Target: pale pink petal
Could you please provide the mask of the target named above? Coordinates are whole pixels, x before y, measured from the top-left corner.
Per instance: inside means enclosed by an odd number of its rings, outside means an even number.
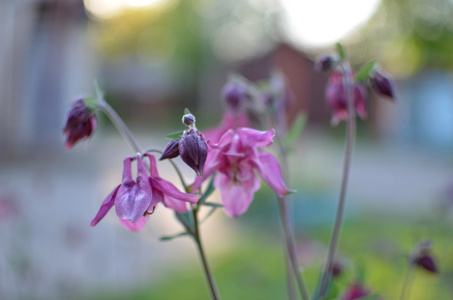
[[[143,161],[140,154],[138,154],[137,157],[137,176],[140,176],[144,178],[148,177],[148,174],[146,166]]]
[[[112,207],[114,204],[117,193],[120,186],[119,184],[112,192],[111,192],[103,202],[98,212],[89,225],[93,226],[97,225],[99,221],[103,219],[103,218]]]
[[[235,182],[223,173],[218,173],[214,180],[214,186],[220,191],[221,195],[221,200],[223,204],[225,212],[227,215],[234,218],[242,214],[247,210],[251,203],[254,197],[255,192],[259,189],[260,185],[260,180],[258,176],[253,176],[250,180],[243,182]]]
[[[163,200],[164,205],[167,207],[172,209],[176,211],[176,212],[183,213],[188,211],[187,203],[185,201],[181,201],[179,200],[166,195]]]
[[[240,127],[251,127],[251,126],[246,113],[237,112],[233,113],[229,112],[224,114],[221,124],[217,127],[211,129],[205,130],[203,132],[205,136],[206,140],[210,140],[213,143],[218,143],[222,136],[230,129],[236,129]]]
[[[250,128],[241,128],[237,130],[237,133],[240,137],[241,142],[244,147],[265,147],[271,144],[272,144],[274,135],[275,135],[275,131],[273,130],[264,131],[260,131]]]
[[[141,231],[145,225],[149,217],[149,215],[145,215],[147,216],[142,216],[138,221],[134,223],[129,220],[122,219],[120,218],[119,220],[122,225],[128,230],[130,231],[137,232]]]
[[[174,185],[167,181],[159,177],[150,177],[149,179],[151,184],[153,188],[156,188],[163,192],[164,194],[181,201],[187,201],[191,203],[197,203],[201,196],[198,194],[192,194],[184,193],[178,190]]]
[[[254,160],[255,166],[259,172],[262,177],[272,189],[276,192],[279,197],[282,197],[292,192],[287,189],[282,177],[280,166],[276,158],[272,154],[266,153],[259,153],[258,158]]]

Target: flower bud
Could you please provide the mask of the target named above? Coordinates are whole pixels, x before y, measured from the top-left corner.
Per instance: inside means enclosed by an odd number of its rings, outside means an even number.
[[[202,133],[193,129],[185,131],[182,137],[179,141],[179,154],[182,160],[197,173],[198,176],[203,176],[203,171],[207,156],[208,151],[207,144],[204,137]]]
[[[432,273],[438,273],[438,269],[436,264],[432,255],[431,242],[431,240],[423,240],[425,241],[421,241],[414,251],[411,257],[411,263],[412,263],[418,267]]]
[[[333,67],[335,63],[335,59],[330,55],[327,55],[323,56],[316,61],[314,65],[314,69],[319,72],[324,72],[332,70]]]
[[[243,87],[236,83],[230,81],[223,87],[222,92],[222,97],[224,100],[229,109],[236,111],[239,109],[243,101],[246,97],[246,91]]]
[[[349,286],[346,291],[341,298],[341,300],[352,300],[357,299],[368,296],[371,294],[369,290],[365,288],[362,284],[358,283],[356,283],[354,284]]]
[[[167,145],[163,151],[163,152],[159,160],[170,159],[174,158],[178,156],[179,156],[179,143],[180,139],[172,139]]]
[[[396,95],[395,91],[394,82],[392,78],[388,75],[382,73],[378,71],[374,71],[370,78],[371,87],[377,94],[385,96],[389,98],[393,101],[396,100]]]
[[[96,116],[93,109],[87,106],[84,102],[84,97],[79,97],[79,99],[74,102],[68,114],[67,120],[63,132],[66,137],[66,150],[70,149],[80,140],[90,137],[92,133],[96,130],[97,124]]]
[[[194,116],[193,115],[189,113],[190,114],[185,114],[182,119],[183,124],[185,124],[187,126],[192,126],[195,122],[196,121]]]

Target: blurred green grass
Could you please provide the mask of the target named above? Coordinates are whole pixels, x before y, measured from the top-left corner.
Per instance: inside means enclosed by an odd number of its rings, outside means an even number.
[[[407,268],[407,257],[416,242],[422,238],[431,238],[433,242],[434,255],[441,271],[440,275],[433,275],[421,270],[416,271],[409,299],[414,300],[439,299],[453,299],[453,236],[450,223],[434,218],[405,219],[401,218],[387,218],[380,216],[366,216],[347,221],[343,229],[339,248],[340,256],[346,259],[346,271],[335,283],[342,290],[363,273],[364,284],[371,290],[382,295],[384,299],[398,299],[400,294]],[[223,299],[286,299],[286,290],[284,261],[280,235],[275,226],[250,226],[251,224],[243,223],[240,235],[240,246],[225,254],[214,256],[207,251],[219,289]],[[203,275],[197,260],[176,270],[171,272],[152,284],[126,291],[112,291],[83,298],[89,300],[122,299],[123,295],[126,299],[209,299]],[[329,226],[318,226],[317,228],[297,233],[298,243],[303,250],[305,243],[319,242],[326,245],[330,234]],[[303,274],[310,291],[314,291],[319,274],[321,261],[304,268]]]

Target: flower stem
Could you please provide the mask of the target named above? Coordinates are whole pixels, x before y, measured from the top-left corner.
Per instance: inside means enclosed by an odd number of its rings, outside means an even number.
[[[188,192],[188,187],[182,175],[182,173],[178,167],[172,159],[169,159],[169,161],[176,172],[178,176],[185,191]],[[145,153],[148,152],[154,152],[162,154],[163,153],[162,151],[158,149],[150,148],[145,151]]]
[[[293,297],[292,284],[292,280],[291,272],[294,276],[301,295],[303,300],[308,300],[309,296],[305,285],[299,270],[297,258],[294,252],[295,248],[294,234],[293,233],[290,217],[289,218],[288,202],[286,197],[278,197],[278,206],[285,239],[285,256],[287,264],[287,283],[288,295],[291,300]],[[274,128],[276,128],[276,138],[279,151],[279,159],[281,163],[282,173],[285,182],[289,182],[289,171],[287,157],[287,153],[283,144],[278,128],[273,121]]]
[[[413,278],[414,271],[414,267],[412,263],[409,266],[409,267],[405,276],[405,277],[402,289],[401,291],[400,300],[409,299],[410,293],[410,289]],[[406,296],[407,293],[407,298]]]
[[[349,64],[345,62],[341,64],[343,75],[343,82],[345,86],[348,113],[346,137],[346,145],[343,169],[340,193],[336,216],[332,234],[329,245],[328,253],[324,271],[319,290],[319,292],[316,299],[320,299],[325,294],[328,283],[331,277],[331,269],[335,257],[341,230],[346,198],[346,193],[349,175],[351,158],[355,141],[355,134],[356,130],[355,115],[352,89],[353,79]]]
[[[214,279],[207,260],[205,255],[201,240],[200,235],[198,223],[198,208],[195,204],[192,211],[194,221],[194,225],[195,231],[193,237],[198,249],[199,255],[202,262],[203,268],[208,285],[210,291],[211,299],[215,300],[219,300],[220,298]]]
[[[124,123],[123,121],[112,107],[101,97],[99,99],[99,106],[109,118],[123,137],[127,140],[135,152],[140,153],[141,153],[140,148],[137,142],[128,128]]]

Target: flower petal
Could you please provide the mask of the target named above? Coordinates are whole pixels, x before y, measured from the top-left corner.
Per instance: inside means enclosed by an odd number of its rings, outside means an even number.
[[[129,220],[122,219],[120,218],[119,220],[122,225],[128,230],[130,231],[137,232],[141,231],[145,225],[149,217],[149,215],[145,215],[147,216],[142,216],[138,221],[134,223]]]
[[[265,147],[271,144],[272,144],[274,135],[275,135],[275,131],[273,130],[264,131],[260,131],[250,128],[238,128],[237,133],[240,137],[241,142],[244,147]]]
[[[98,212],[94,218],[92,220],[90,224],[92,226],[96,226],[100,220],[104,219],[103,218],[111,208],[114,204],[117,193],[120,186],[119,184],[107,197],[103,202]]]
[[[250,180],[242,182],[235,182],[226,175],[222,173],[218,173],[214,180],[214,186],[220,191],[221,195],[221,199],[224,207],[225,213],[229,216],[234,218],[242,214],[247,210],[251,203],[254,197],[255,192],[260,188],[260,180],[258,176],[253,176]]]
[[[159,189],[161,191],[166,195],[167,195],[181,201],[187,201],[191,203],[197,203],[201,196],[198,194],[192,194],[184,193],[178,190],[174,185],[167,181],[159,177],[149,177],[150,182],[153,188]]]
[[[148,153],[146,153],[145,156],[147,156],[149,158],[150,162],[150,172],[152,177],[156,177],[159,176],[157,168],[157,165],[156,160],[154,156]]]
[[[167,207],[172,209],[176,211],[176,212],[183,213],[188,211],[187,203],[185,201],[181,201],[167,195],[166,195],[163,200],[164,205]]]
[[[151,203],[152,199],[152,190],[148,178],[144,178],[140,175],[137,179],[137,183],[132,186],[127,186],[123,184],[120,186],[115,202],[115,209],[117,214],[120,219],[129,219],[134,223],[138,221],[143,215],[147,210]]]
[[[282,197],[287,194],[291,193],[291,191],[287,189],[282,177],[280,166],[276,158],[272,154],[266,153],[258,153],[258,159],[254,160],[255,166],[259,172],[262,177],[272,189],[276,192],[279,197]]]

